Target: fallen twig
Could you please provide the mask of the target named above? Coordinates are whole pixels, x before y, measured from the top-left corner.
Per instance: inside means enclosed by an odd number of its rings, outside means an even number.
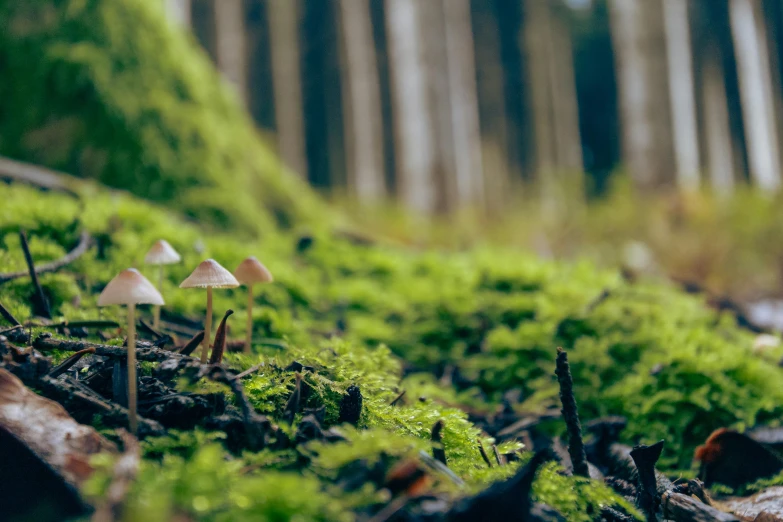
[[[637,446],[631,450],[630,455],[634,462],[638,471],[638,477],[639,487],[637,488],[638,500],[641,509],[645,511],[650,522],[656,522],[656,512],[660,503],[660,496],[658,492],[655,465],[661,454],[665,442],[662,440],[650,446],[643,445]]]
[[[7,322],[11,323],[12,326],[17,327],[22,325],[1,303],[0,305],[0,314]]]
[[[246,395],[240,380],[228,373],[225,368],[215,365],[202,367],[206,371],[202,372],[203,376],[209,379],[229,386],[235,396],[236,401],[240,408],[242,415],[249,450],[257,451],[263,449],[266,444],[266,436],[267,432],[273,429],[271,421],[265,416],[256,413],[252,405]]]
[[[84,341],[74,341],[60,340],[52,338],[50,334],[42,333],[34,341],[32,346],[41,351],[59,350],[76,352],[92,348],[97,356],[123,358],[127,357],[127,348],[120,346],[116,346],[106,345]],[[139,361],[159,362],[170,359],[179,359],[187,357],[181,354],[152,347],[146,342],[140,341],[136,343],[137,347],[136,356]]]
[[[433,443],[433,457],[438,461],[445,465],[447,464],[445,452],[442,442],[442,431],[445,424],[442,419],[436,422],[433,427],[431,433],[431,439]]]
[[[38,381],[37,386],[45,396],[49,397],[58,402],[69,411],[87,411],[91,414],[101,414],[103,423],[109,426],[128,426],[128,410],[125,408],[106,400],[91,389],[79,383],[67,378],[63,379],[56,379],[46,376]],[[139,433],[143,435],[162,435],[165,431],[160,423],[138,416],[138,425]]]
[[[265,366],[266,365],[262,362],[236,375],[235,379],[241,379],[256,372],[257,371],[261,368]]]
[[[394,406],[395,405],[405,396],[407,390],[403,390],[390,402],[390,406]]]
[[[302,377],[301,373],[296,373],[295,378],[295,386],[285,406],[283,414],[285,419],[292,425],[296,412],[298,411],[301,397],[301,389]]]
[[[95,348],[88,348],[75,353],[53,369],[48,375],[48,376],[52,378],[56,378],[63,374],[79,361],[84,355],[95,353]]]
[[[178,351],[179,354],[185,356],[190,356],[197,347],[201,345],[205,335],[205,331],[203,330],[199,332]]]
[[[36,315],[42,316],[48,319],[52,318],[48,301],[38,280],[34,263],[29,248],[26,232],[22,230],[19,232],[20,242],[31,279],[35,292],[35,298],[33,301],[33,308],[36,312]]]
[[[59,191],[66,193],[78,199],[79,195],[72,187],[81,181],[69,175],[39,166],[10,159],[6,157],[0,157],[0,179],[9,179],[17,182],[21,182],[47,189]]]
[[[478,448],[481,456],[489,468],[493,467],[491,462],[480,439],[477,439]]]
[[[569,437],[568,450],[575,475],[589,478],[589,473],[578,414],[576,402],[573,391],[573,381],[571,375],[566,352],[562,348],[558,348],[555,371],[560,387],[560,396],[563,407],[562,411]]]
[[[89,249],[91,238],[88,232],[84,231],[80,236],[79,242],[76,247],[60,259],[35,267],[35,274],[40,275],[40,274],[54,272],[71,263],[82,255]],[[29,275],[28,271],[21,271],[10,273],[0,274],[0,284]]]

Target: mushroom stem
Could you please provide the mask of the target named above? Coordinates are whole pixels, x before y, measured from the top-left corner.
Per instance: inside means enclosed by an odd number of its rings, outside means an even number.
[[[206,318],[204,327],[205,333],[201,357],[201,364],[206,364],[207,363],[211,333],[212,319],[212,286],[207,286],[207,299]]]
[[[155,330],[159,330],[160,326],[161,305],[155,305],[153,312],[153,327]],[[161,263],[158,267],[158,280],[157,285],[158,291],[162,293],[163,275],[163,266]]]
[[[135,304],[128,304],[127,354],[128,400],[129,424],[130,432],[135,436],[137,432],[137,391],[136,368],[136,353],[135,310]]]
[[[252,315],[253,301],[253,286],[248,284],[248,295],[247,318],[247,325],[245,342],[244,349],[244,354],[251,354],[251,343],[253,323]]]

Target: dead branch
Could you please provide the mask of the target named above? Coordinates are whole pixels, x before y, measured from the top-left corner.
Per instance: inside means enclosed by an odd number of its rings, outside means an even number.
[[[662,498],[663,515],[664,519],[676,522],[739,522],[740,519],[733,515],[721,511],[711,506],[705,504],[689,496],[671,491],[667,491]]]
[[[88,232],[83,231],[80,236],[79,242],[76,247],[60,259],[35,267],[35,274],[38,275],[45,273],[55,272],[76,260],[85,253],[89,249],[91,242],[91,237]],[[0,284],[16,279],[30,275],[28,271],[21,271],[17,272],[0,274]]]
[[[42,333],[33,341],[33,346],[42,352],[54,350],[72,351],[76,352],[91,348],[95,350],[95,355],[106,357],[123,358],[127,357],[127,348],[120,346],[114,346],[106,345],[84,341],[76,341],[60,340],[52,338],[50,334]],[[143,341],[138,341],[136,356],[138,361],[161,362],[170,359],[190,359],[190,357],[153,347],[150,344]]]

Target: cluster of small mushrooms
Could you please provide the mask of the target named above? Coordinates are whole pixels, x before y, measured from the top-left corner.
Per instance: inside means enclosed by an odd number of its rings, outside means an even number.
[[[161,294],[164,265],[178,263],[182,258],[166,240],[158,240],[145,256],[145,264],[158,266],[158,283],[157,288],[134,267],[124,270],[108,283],[98,298],[98,306],[127,305],[128,401],[130,431],[135,434],[137,430],[137,397],[135,315],[135,306],[141,304],[154,305],[153,328],[160,328],[160,307],[165,304]],[[212,318],[212,288],[234,288],[244,284],[248,290],[247,329],[244,347],[245,353],[250,353],[251,347],[253,292],[253,286],[257,283],[265,283],[273,281],[272,273],[256,258],[251,256],[240,263],[233,274],[213,259],[208,259],[200,263],[190,275],[180,284],[180,288],[207,288],[207,297],[205,327],[201,356],[201,362],[206,364],[210,345]]]

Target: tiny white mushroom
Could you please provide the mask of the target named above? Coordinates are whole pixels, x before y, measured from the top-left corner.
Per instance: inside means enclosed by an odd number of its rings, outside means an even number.
[[[108,283],[98,298],[98,306],[121,305],[126,305],[128,310],[127,317],[128,325],[127,329],[128,379],[128,395],[129,427],[131,432],[135,435],[137,431],[137,389],[136,372],[135,305],[140,304],[164,305],[164,301],[161,295],[151,282],[144,277],[138,270],[132,268],[124,270]]]
[[[239,286],[239,283],[231,273],[213,259],[207,259],[198,265],[194,271],[180,284],[180,288],[207,288],[207,304],[206,309],[205,332],[201,357],[201,362],[206,364],[208,355],[212,322],[212,288],[234,288]]]
[[[256,257],[252,256],[247,258],[239,264],[234,274],[239,282],[247,287],[248,291],[247,322],[247,329],[244,350],[245,353],[250,353],[252,328],[253,288],[254,284],[259,283],[268,283],[273,281],[273,275]]]
[[[165,240],[162,239],[155,242],[145,256],[145,264],[158,266],[158,277],[157,288],[162,293],[163,275],[164,265],[173,264],[180,262],[181,258],[178,252]],[[156,329],[160,328],[160,306],[155,306],[153,312],[153,328]]]

